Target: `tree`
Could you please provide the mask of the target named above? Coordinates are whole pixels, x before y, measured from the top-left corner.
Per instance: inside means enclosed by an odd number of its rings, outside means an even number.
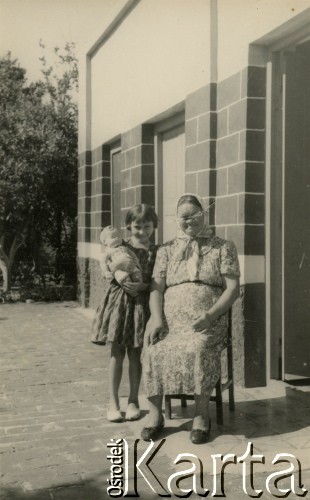
[[[27,85],[26,72],[10,54],[0,59],[0,125],[2,132],[0,139],[0,268],[3,274],[3,291],[9,291],[12,270],[17,253],[21,247],[29,242],[39,247],[43,241],[48,242],[56,251],[59,260],[61,256],[62,238],[76,217],[77,175],[76,167],[77,151],[77,106],[73,98],[73,93],[77,88],[77,61],[72,52],[72,44],[67,44],[63,53],[55,49],[59,65],[65,70],[59,75],[52,66],[48,67],[45,57],[41,57],[43,80]],[[34,256],[38,254],[33,247]]]

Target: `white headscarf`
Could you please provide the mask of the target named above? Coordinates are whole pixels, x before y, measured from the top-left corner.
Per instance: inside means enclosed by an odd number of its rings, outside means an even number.
[[[204,238],[212,236],[212,230],[209,226],[208,208],[205,204],[203,200],[197,195],[193,193],[184,193],[179,199],[177,203],[176,210],[176,214],[177,212],[178,206],[180,199],[186,196],[192,196],[197,200],[197,204],[201,206],[204,217],[204,223],[202,228],[200,232],[195,237],[185,234],[178,222],[178,231],[177,238],[183,242],[180,246],[180,258],[186,260],[187,264],[187,268],[189,275],[191,281],[196,281],[199,270],[199,255],[200,257],[198,238]]]

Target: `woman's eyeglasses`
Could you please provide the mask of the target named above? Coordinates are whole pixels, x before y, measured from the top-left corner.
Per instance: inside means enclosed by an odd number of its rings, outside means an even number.
[[[204,211],[200,211],[190,216],[178,217],[180,218],[175,219],[177,223],[178,222],[197,222],[200,218],[200,217],[204,215],[204,213],[208,213],[210,208],[214,205],[215,205],[215,201],[213,201]]]

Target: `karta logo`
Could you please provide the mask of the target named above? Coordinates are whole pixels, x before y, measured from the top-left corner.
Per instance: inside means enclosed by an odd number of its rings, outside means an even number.
[[[161,440],[157,446],[151,441],[147,449],[139,454],[139,445],[140,439],[135,440],[132,451],[125,439],[111,439],[108,445],[108,452],[107,459],[111,462],[107,491],[110,497],[139,497],[138,486],[138,474],[144,480],[152,492],[161,497],[169,497],[188,498],[193,493],[202,497],[226,497],[224,475],[225,467],[230,464],[242,464],[242,488],[245,494],[252,498],[258,498],[262,496],[264,491],[260,489],[256,489],[254,483],[254,464],[265,463],[264,455],[253,454],[253,444],[248,442],[244,455],[226,454],[228,455],[215,454],[211,455],[212,465],[212,473],[209,477],[213,487],[209,490],[204,483],[203,463],[196,455],[189,453],[182,453],[177,455],[174,461],[175,465],[184,464],[184,470],[173,473],[167,478],[158,477],[152,467],[152,461],[167,440]],[[277,453],[271,463],[276,466],[283,463],[284,468],[268,475],[265,482],[266,490],[276,498],[287,498],[291,493],[303,498],[308,492],[302,483],[302,474],[301,463],[294,455],[287,453]],[[191,488],[180,488],[182,479],[186,479],[191,482]],[[286,479],[291,487],[280,487],[280,479]],[[129,468],[133,464],[133,474],[129,472]]]

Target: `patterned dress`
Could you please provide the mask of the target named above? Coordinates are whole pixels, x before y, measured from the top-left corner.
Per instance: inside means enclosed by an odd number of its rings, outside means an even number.
[[[220,374],[221,351],[225,345],[227,337],[227,313],[220,316],[206,333],[194,331],[192,324],[199,315],[209,309],[217,301],[224,291],[222,275],[240,276],[236,246],[231,242],[213,236],[208,238],[199,238],[199,259],[198,272],[195,281],[190,281],[186,262],[180,250],[183,244],[182,240],[177,238],[166,243],[158,251],[153,273],[153,277],[161,277],[166,279],[166,289],[164,295],[164,311],[167,327],[160,341],[143,349],[143,373],[145,389],[148,397],[163,394],[192,394],[209,395],[215,386]]]
[[[145,327],[150,315],[149,308],[149,291],[140,292],[137,297],[133,297],[126,293],[114,278],[105,293],[98,307],[92,324],[91,333],[91,342],[104,346],[108,342],[116,342],[120,345],[128,347],[142,347]],[[150,283],[156,255],[157,246],[153,245],[147,250],[133,247],[129,241],[123,243],[133,251],[139,260],[142,271],[143,283]]]

